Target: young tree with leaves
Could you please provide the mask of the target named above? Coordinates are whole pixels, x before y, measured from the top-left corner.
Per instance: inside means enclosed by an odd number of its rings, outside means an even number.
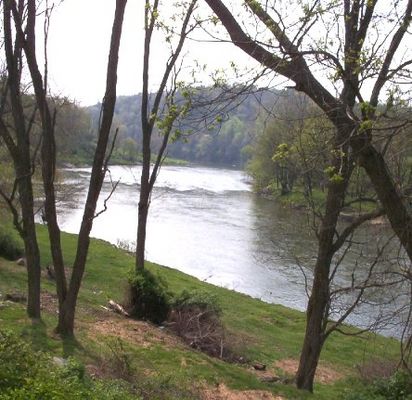
[[[175,122],[187,113],[190,107],[190,97],[180,106],[176,101],[176,94],[179,88],[178,75],[181,68],[181,55],[186,38],[195,28],[197,24],[192,18],[196,4],[196,0],[183,3],[179,6],[182,10],[180,30],[178,27],[177,40],[174,45],[170,36],[168,40],[170,45],[170,56],[166,63],[159,87],[155,93],[151,95],[149,78],[151,57],[151,49],[153,45],[153,36],[157,28],[163,28],[171,34],[170,30],[160,22],[161,9],[159,0],[150,1],[146,0],[144,7],[145,29],[143,67],[143,84],[141,102],[142,147],[142,171],[140,181],[140,189],[138,209],[138,223],[136,247],[136,271],[144,270],[144,263],[147,221],[151,195],[158,173],[166,153],[167,146],[173,135],[180,134],[175,130]],[[161,144],[155,157],[154,164],[151,166],[153,150],[152,139],[156,132],[162,135]]]

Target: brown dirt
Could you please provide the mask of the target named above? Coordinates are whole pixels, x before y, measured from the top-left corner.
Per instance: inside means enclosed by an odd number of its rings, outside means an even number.
[[[129,342],[146,348],[156,344],[160,344],[175,347],[181,344],[178,338],[175,337],[147,322],[128,319],[116,316],[111,313],[110,319],[97,320],[89,329],[89,336],[94,337],[98,335],[111,336],[118,337]]]
[[[276,396],[271,393],[267,391],[259,390],[252,390],[242,391],[232,390],[228,388],[223,384],[219,384],[216,388],[212,389],[206,389],[203,393],[203,400],[284,400],[284,398],[280,396]]]
[[[252,390],[242,391],[232,390],[228,388],[223,384],[219,384],[216,388],[209,388],[204,390],[202,396],[203,400],[285,400],[285,398],[271,393],[267,391],[259,390]]]
[[[53,314],[56,314],[58,311],[58,301],[57,296],[58,295],[47,292],[42,292],[41,295],[41,309]]]
[[[343,378],[345,376],[343,373],[336,371],[329,366],[324,365],[323,366],[321,362],[318,366],[316,373],[315,381],[325,384],[332,383],[338,380]],[[299,361],[294,359],[283,359],[285,360],[280,360],[275,363],[276,367],[282,370],[288,375],[295,375],[298,369]]]

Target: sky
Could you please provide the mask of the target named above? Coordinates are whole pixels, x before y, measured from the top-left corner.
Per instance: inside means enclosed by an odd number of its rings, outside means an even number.
[[[67,96],[83,105],[90,105],[102,100],[105,88],[105,78],[112,23],[115,5],[115,0],[65,0],[53,9],[50,28],[48,47],[49,82],[53,95]],[[130,95],[139,93],[141,89],[142,61],[143,57],[143,0],[130,0],[126,9],[120,53],[118,76],[118,95]],[[235,61],[240,65],[251,65],[252,61],[240,50],[230,43],[217,43],[190,41],[186,43],[185,52],[188,60],[195,59],[202,64],[207,64],[209,71],[219,68],[227,69],[231,61]],[[164,40],[157,38],[153,51],[153,61],[151,67],[151,88],[155,88],[162,72],[167,54]],[[207,83],[207,76],[199,78]]]

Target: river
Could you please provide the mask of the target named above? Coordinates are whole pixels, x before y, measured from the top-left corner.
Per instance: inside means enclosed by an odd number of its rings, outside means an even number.
[[[255,195],[246,175],[241,171],[220,168],[163,166],[159,175],[152,197],[148,225],[146,259],[157,263],[175,268],[210,283],[232,289],[272,303],[277,303],[303,311],[307,304],[303,269],[309,278],[316,254],[316,244],[310,218],[304,212],[280,205],[276,202]],[[112,188],[111,182],[119,181],[117,188],[108,202],[108,209],[95,220],[92,236],[106,240],[114,244],[125,246],[135,244],[140,167],[112,166],[105,182],[99,201],[99,209],[103,208],[103,200],[107,198]],[[80,225],[91,168],[72,168],[60,170],[63,190],[59,202],[59,221],[64,232],[77,233]],[[348,319],[351,323],[361,326],[372,321],[381,311],[372,295],[359,313]],[[344,285],[350,281],[359,253],[359,242],[356,250],[349,254],[339,269],[336,280]],[[381,228],[372,225],[363,237],[373,235],[375,244]],[[392,335],[398,335],[396,324],[386,332]],[[361,246],[371,247],[370,241],[366,240]]]

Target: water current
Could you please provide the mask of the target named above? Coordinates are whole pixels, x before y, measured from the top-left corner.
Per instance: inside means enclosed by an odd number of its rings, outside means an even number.
[[[305,212],[280,205],[275,201],[263,198],[254,194],[248,178],[243,171],[195,166],[185,167],[164,166],[159,174],[151,200],[148,228],[146,259],[164,265],[175,268],[210,283],[226,287],[272,303],[277,303],[303,311],[307,304],[304,274],[311,280],[311,273],[316,255],[316,242],[311,225],[311,217]],[[107,204],[109,209],[95,220],[92,236],[103,239],[117,245],[134,244],[136,239],[137,211],[139,187],[140,167],[113,166],[107,176],[99,202],[99,210],[111,191],[112,182],[120,182]],[[81,220],[90,172],[90,168],[71,168],[60,171],[63,189],[59,206],[59,216],[62,230],[73,233],[78,232]],[[359,263],[359,255],[365,255],[381,236],[380,227],[369,226],[362,236],[362,247],[345,258],[336,277],[341,284],[349,283],[354,270]],[[378,299],[372,294],[367,304],[349,319],[351,323],[361,326],[372,321],[382,310],[375,305],[382,299],[381,293]],[[393,335],[397,335],[397,323],[386,332]],[[387,293],[385,300],[389,299],[391,295]]]

